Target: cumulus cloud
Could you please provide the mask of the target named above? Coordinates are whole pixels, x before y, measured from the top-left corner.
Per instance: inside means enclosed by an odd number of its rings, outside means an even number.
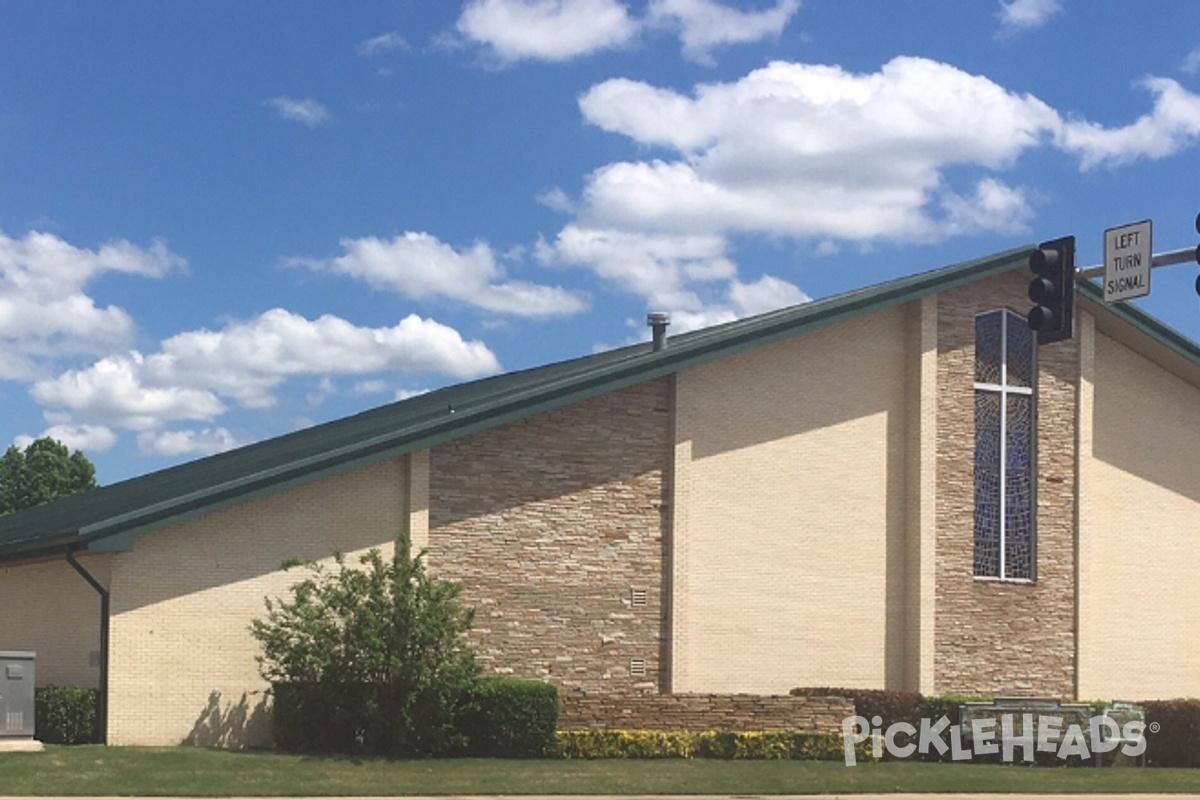
[[[1004,29],[1008,31],[1027,30],[1042,26],[1052,17],[1060,12],[1062,8],[1060,0],[1002,0],[998,15]]]
[[[330,117],[328,110],[322,105],[316,101],[311,99],[296,100],[288,97],[276,97],[265,101],[267,105],[274,109],[282,119],[298,122],[312,128],[329,121]]]
[[[135,323],[124,309],[111,305],[101,307],[84,291],[89,283],[107,273],[122,273],[153,278],[161,277],[171,270],[185,267],[187,262],[159,241],[144,249],[123,240],[107,243],[94,250],[76,247],[51,234],[32,232],[19,239],[0,233],[0,379],[30,379],[36,376],[43,359],[70,354],[99,354],[127,346],[135,331]]]
[[[446,374],[461,380],[496,373],[501,369],[493,353],[480,341],[464,341],[456,330],[412,314],[391,328],[363,328],[328,314],[312,321],[282,309],[273,309],[249,321],[232,323],[219,331],[188,331],[165,340],[157,353],[146,355],[137,352],[101,359],[85,369],[70,370],[54,378],[37,381],[31,390],[35,400],[52,411],[47,414],[61,423],[100,425],[142,431],[160,431],[166,423],[176,421],[212,421],[228,409],[223,397],[249,408],[268,407],[275,402],[274,390],[287,379],[298,376],[363,375],[393,371]]]
[[[178,386],[147,385],[142,378],[146,358],[135,351],[127,356],[114,356],[101,359],[88,368],[68,371],[54,378],[36,382],[31,391],[33,398],[44,407],[66,411],[76,424],[94,424],[138,430],[154,428],[167,421],[191,419],[210,420],[227,409],[212,391]]]
[[[799,237],[925,241],[947,236],[947,226],[959,224],[933,215],[947,189],[943,170],[959,164],[994,170],[1006,168],[1024,151],[1053,138],[1061,123],[1058,113],[1035,97],[1009,92],[989,80],[932,60],[904,57],[889,62],[876,74],[855,74],[834,66],[775,62],[732,83],[701,85],[691,96],[620,78],[594,86],[579,100],[584,117],[594,125],[674,154],[676,158],[611,164],[596,170],[587,181],[580,218],[591,226],[662,230],[678,233],[742,231]],[[993,220],[994,229],[1009,230],[1029,213],[1025,203],[1008,203],[1012,216]]]
[[[62,442],[68,449],[94,452],[102,452],[108,450],[116,443],[117,434],[107,426],[87,425],[53,425],[42,432],[37,438],[52,438]],[[22,435],[15,438],[14,443],[21,448],[25,448],[34,441],[34,437]]]
[[[1142,159],[1158,159],[1173,155],[1200,138],[1200,96],[1188,91],[1175,81],[1167,78],[1147,78],[1140,84],[1154,96],[1153,110],[1129,125],[1117,128],[1106,128],[1098,124],[1080,120],[1069,121],[1062,128],[1058,143],[1063,149],[1078,156],[1084,169],[1100,166],[1120,166]]]
[[[1034,96],[1012,92],[987,79],[929,59],[900,57],[873,73],[858,74],[833,66],[775,62],[734,82],[698,86],[691,95],[626,79],[608,80],[591,88],[579,100],[586,121],[657,151],[657,158],[604,165],[587,177],[577,222],[587,228],[689,235],[738,232],[849,241],[934,241],[965,233],[1023,231],[1033,212],[1033,199],[1024,187],[1008,184],[996,177],[1031,149],[1053,145],[1078,158],[1082,169],[1166,157],[1195,142],[1200,133],[1200,98],[1168,78],[1148,78],[1143,84],[1154,96],[1153,111],[1128,126],[1111,128],[1064,116]],[[951,167],[964,167],[978,174],[958,170],[972,186],[956,186],[946,176]]]
[[[712,0],[651,0],[644,18],[635,18],[621,0],[473,0],[466,5],[457,23],[457,31],[468,40],[484,45],[503,63],[527,60],[563,62],[602,51],[629,46],[644,30],[669,30],[679,36],[685,57],[702,63],[712,63],[712,50],[725,45],[751,43],[779,34],[800,7],[800,0],[777,0],[774,6],[761,10],[744,10]]]
[[[724,320],[801,300],[801,289],[762,281],[742,284],[729,253],[732,237],[748,234],[813,241],[817,255],[835,251],[848,242],[861,247],[880,242],[936,242],[952,236],[1027,232],[1039,199],[1034,191],[1003,178],[1024,153],[1053,147],[1077,159],[1081,170],[1165,157],[1194,144],[1200,135],[1200,97],[1167,78],[1147,78],[1142,84],[1154,97],[1152,110],[1128,126],[1107,127],[1063,114],[1032,95],[1012,92],[989,79],[926,58],[898,57],[871,73],[855,73],[837,66],[775,62],[731,82],[698,85],[689,93],[628,79],[605,80],[580,96],[579,107],[586,122],[629,139],[645,158],[602,165],[587,176],[571,222],[552,240],[540,242],[536,253],[542,263],[584,266],[627,292],[644,297],[651,308],[671,311],[683,327]]]
[[[649,309],[670,312],[673,331],[677,333],[725,322],[808,301],[808,295],[789,282],[766,274],[753,283],[744,283],[738,278],[736,265],[727,255],[728,240],[719,235],[672,236],[613,230],[592,229],[571,225],[565,228],[553,242],[540,242],[537,255],[544,263],[585,267],[630,293],[644,298]]]
[[[375,288],[394,292],[416,300],[444,298],[468,304],[490,312],[526,317],[550,317],[572,315],[585,309],[587,303],[577,294],[565,289],[506,279],[504,272],[490,246],[482,242],[465,249],[456,249],[429,234],[410,232],[389,240],[372,237],[341,240],[344,255],[328,261],[295,259],[291,262],[356,278]]]
[[[636,35],[639,27],[624,5],[616,0],[475,0],[466,5],[457,23],[457,30],[469,39],[487,45],[501,61],[512,62],[526,59],[564,61],[599,51],[627,46]]]
[[[218,427],[199,430],[147,431],[139,433],[137,439],[139,451],[147,455],[155,455],[173,457],[184,455],[210,455],[227,451],[239,446],[239,442],[226,428]]]
[[[800,0],[779,0],[774,7],[759,11],[745,11],[729,7],[711,0],[652,0],[649,9],[649,19],[651,24],[677,29],[685,57],[703,63],[712,63],[712,50],[722,45],[752,43],[770,37],[777,37],[800,7]]]
[[[626,291],[644,297],[651,306],[662,309],[699,309],[703,304],[699,296],[687,287],[690,283],[728,280],[735,276],[737,269],[726,253],[727,242],[722,236],[701,234],[675,235],[586,227],[573,224],[564,228],[553,243],[542,242],[538,247],[538,259],[547,264],[586,265],[606,280],[614,282]]]

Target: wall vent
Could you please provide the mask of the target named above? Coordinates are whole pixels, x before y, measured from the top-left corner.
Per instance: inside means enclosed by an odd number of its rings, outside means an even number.
[[[647,673],[646,659],[636,658],[630,660],[630,665],[629,670],[631,677],[645,677]]]
[[[648,603],[648,590],[644,588],[630,588],[630,595],[631,605],[634,607],[645,607]]]

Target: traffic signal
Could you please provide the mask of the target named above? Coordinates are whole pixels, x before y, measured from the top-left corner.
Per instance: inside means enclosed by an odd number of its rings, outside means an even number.
[[[1200,263],[1200,245],[1198,245],[1195,252],[1195,259],[1199,265]],[[1198,214],[1195,223],[1197,234],[1200,234],[1200,214]],[[1197,294],[1200,294],[1200,277],[1198,275],[1195,286]]]
[[[1075,282],[1075,240],[1072,235],[1043,243],[1029,255],[1029,267],[1034,276],[1028,288],[1029,299],[1035,303],[1027,318],[1031,329],[1037,333],[1038,344],[1045,344],[1073,338]]]

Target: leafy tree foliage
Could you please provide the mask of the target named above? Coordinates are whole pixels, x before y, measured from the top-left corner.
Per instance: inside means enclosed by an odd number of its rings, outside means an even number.
[[[0,459],[0,515],[28,508],[79,493],[96,487],[95,468],[83,453],[77,450],[72,453],[62,442],[47,437],[34,440],[23,450],[12,444]]]
[[[362,569],[346,566],[344,556],[337,556],[335,569],[308,562],[309,577],[293,586],[291,600],[266,600],[267,618],[252,621],[251,632],[263,648],[258,660],[260,672],[276,688],[277,734],[280,718],[323,716],[325,745],[337,749],[360,749],[397,756],[434,755],[454,750],[456,706],[465,689],[481,674],[474,651],[465,640],[474,613],[459,600],[461,585],[431,577],[425,568],[423,552],[413,557],[409,540],[402,536],[396,540],[394,557],[387,561],[377,548],[361,557]],[[280,698],[313,697],[315,692],[322,699],[303,713],[280,711]]]

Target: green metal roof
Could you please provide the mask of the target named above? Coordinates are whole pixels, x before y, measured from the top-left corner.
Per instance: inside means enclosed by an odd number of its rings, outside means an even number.
[[[69,550],[127,548],[134,536],[281,489],[338,474],[676,372],[680,370],[903,303],[1025,265],[1031,245],[978,260],[930,271],[821,300],[671,337],[666,348],[656,351],[647,343],[444,388],[348,417],[97,489],[39,507],[0,517],[0,562],[31,559]]]

